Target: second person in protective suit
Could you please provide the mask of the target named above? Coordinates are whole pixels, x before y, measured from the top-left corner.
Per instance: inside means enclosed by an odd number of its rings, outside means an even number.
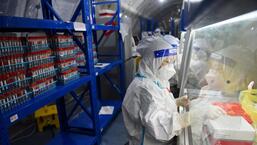
[[[174,67],[174,63],[176,58],[176,52],[178,44],[175,42],[171,42],[161,36],[156,36],[154,37],[148,37],[140,42],[137,49],[142,58],[137,75],[128,88],[122,107],[124,122],[129,135],[129,145],[172,145],[172,141],[173,137],[178,135],[182,129],[192,124],[191,118],[196,115],[201,110],[191,110],[185,113],[178,113],[177,108],[179,106],[187,106],[189,102],[186,96],[176,99],[173,96],[169,89],[169,80],[176,72]],[[222,114],[223,111],[217,110],[218,114]]]

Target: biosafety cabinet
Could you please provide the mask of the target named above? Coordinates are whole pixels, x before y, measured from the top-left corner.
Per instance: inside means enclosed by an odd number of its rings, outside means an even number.
[[[257,45],[256,37],[257,35],[257,1],[247,0],[228,0],[202,1],[190,0],[183,3],[181,27],[187,32],[183,39],[185,40],[179,56],[183,56],[180,62],[180,96],[184,95],[188,95],[191,100],[188,110],[199,110],[198,115],[191,118],[192,125],[184,130],[180,139],[180,144],[187,145],[251,145],[255,143],[257,122]],[[221,108],[225,111],[226,115],[220,115],[211,113],[217,107]],[[183,112],[182,108],[180,111]]]

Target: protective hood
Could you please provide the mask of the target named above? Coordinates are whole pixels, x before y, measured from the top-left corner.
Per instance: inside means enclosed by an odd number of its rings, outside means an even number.
[[[161,65],[165,58],[169,56],[176,55],[177,53],[177,45],[170,45],[174,43],[172,42],[171,42],[166,39],[162,36],[153,36],[155,37],[150,37],[143,40],[138,44],[137,50],[140,55],[141,55],[142,59],[139,66],[139,73],[150,79],[151,79],[154,81],[159,81],[157,82],[163,81],[167,81],[169,80],[164,80],[157,75],[159,69]]]

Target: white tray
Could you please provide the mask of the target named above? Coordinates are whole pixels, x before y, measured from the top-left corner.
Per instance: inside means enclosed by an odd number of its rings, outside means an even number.
[[[222,140],[229,140],[248,141],[253,141],[255,136],[255,132],[254,128],[242,117],[240,116],[222,116],[215,120],[211,120],[207,121],[207,125],[208,131],[213,135],[211,136],[215,139]]]

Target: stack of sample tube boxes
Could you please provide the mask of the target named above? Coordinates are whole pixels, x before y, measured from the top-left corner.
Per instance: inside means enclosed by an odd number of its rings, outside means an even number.
[[[81,49],[78,45],[77,46],[75,42],[74,41],[75,47],[76,59],[77,65],[82,67],[86,65],[86,62],[85,55]],[[81,43],[83,47],[84,45],[84,40],[82,36],[76,36]]]
[[[83,73],[87,73],[86,64],[85,54],[84,53],[79,46],[75,45],[76,56],[76,60],[79,68],[79,72]],[[97,55],[96,46],[93,42],[92,44],[93,54],[94,64],[97,64],[98,63],[98,59]],[[85,46],[84,40],[82,36],[76,36],[79,41],[81,42],[82,46],[82,47],[86,47]]]
[[[56,87],[56,83],[63,85],[67,83],[72,80],[77,79],[79,76],[77,64],[84,66],[86,65],[85,55],[81,50],[74,42],[71,36],[64,35],[46,36],[41,36],[19,37],[0,37],[0,111],[8,111],[18,106],[23,104],[29,100],[50,89]],[[84,43],[82,37],[78,38]]]
[[[79,76],[76,59],[76,55],[75,46],[72,37],[67,35],[57,35],[52,37],[51,47],[53,48],[54,53],[56,57],[55,65],[58,71],[57,76],[57,80],[59,84],[65,84],[70,81],[78,78]]]
[[[34,96],[35,96],[47,90],[56,86],[55,75],[56,77],[56,70],[54,66],[54,58],[53,53],[48,43],[48,38],[45,36],[38,36],[34,37],[28,37],[27,42],[27,49],[25,59],[27,61],[28,65],[28,75],[31,79],[30,88],[29,86],[30,92],[31,90]]]
[[[20,37],[0,37],[0,111],[7,111],[17,106],[22,104],[28,100],[30,99],[30,94],[27,89],[27,88],[29,84],[29,78],[26,77],[26,64],[24,61],[24,46],[22,42],[22,38]]]

